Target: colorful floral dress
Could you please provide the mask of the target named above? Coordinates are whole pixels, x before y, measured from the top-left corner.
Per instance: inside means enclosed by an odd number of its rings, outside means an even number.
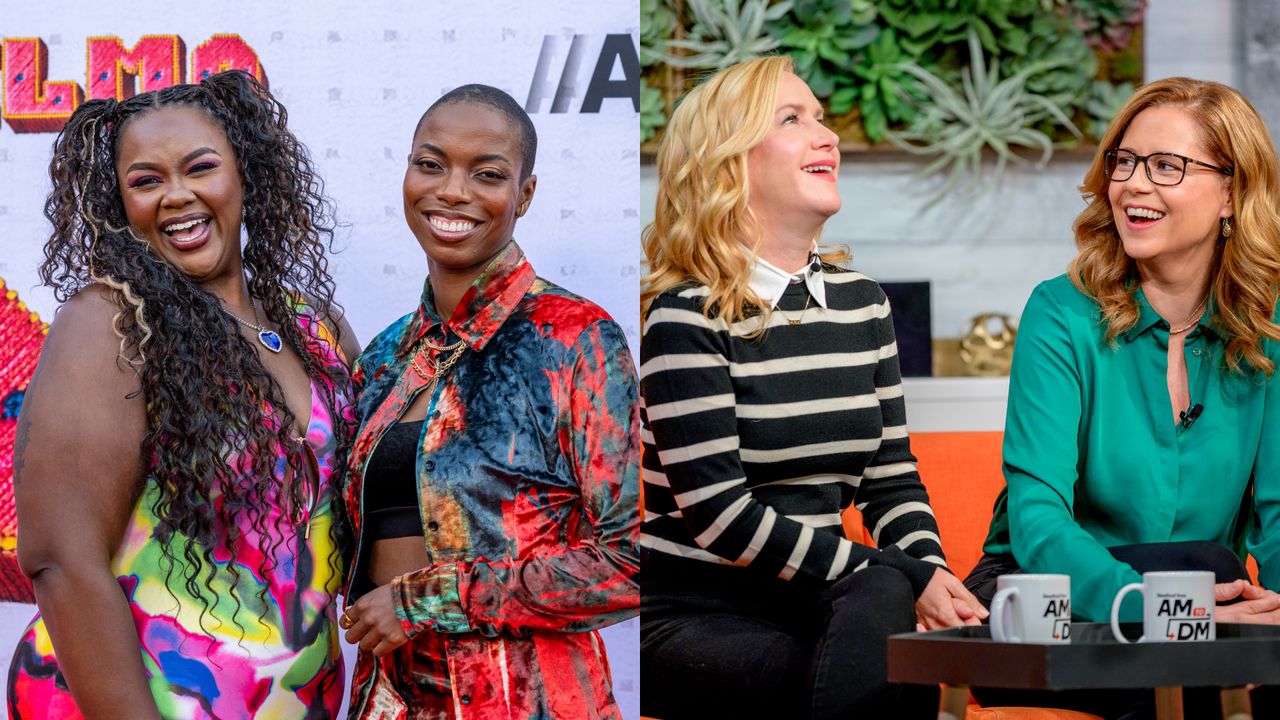
[[[150,688],[161,715],[172,719],[269,720],[336,717],[343,697],[344,670],[335,615],[335,598],[341,583],[343,564],[330,532],[337,519],[339,489],[329,483],[337,464],[334,421],[317,383],[327,383],[321,378],[311,381],[312,408],[306,438],[318,462],[319,489],[307,532],[298,532],[283,497],[266,499],[265,534],[241,521],[233,553],[223,544],[213,550],[213,566],[188,567],[181,551],[188,539],[175,535],[172,546],[178,562],[170,574],[154,531],[158,521],[153,511],[159,488],[153,477],[147,479],[111,565],[131,608]],[[73,719],[82,717],[58,665],[46,626],[38,614],[20,641],[10,666],[8,696],[10,718],[17,720]],[[325,364],[341,363],[335,343],[323,324],[315,323],[321,341],[312,344],[312,355]],[[204,589],[204,600],[189,593],[183,575],[194,571]],[[348,388],[334,388],[340,412],[349,412]],[[300,307],[299,322],[307,336],[314,319],[305,307]],[[275,464],[281,478],[288,464],[282,451]]]

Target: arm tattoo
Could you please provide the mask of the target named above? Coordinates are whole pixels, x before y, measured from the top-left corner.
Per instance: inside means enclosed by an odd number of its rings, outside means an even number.
[[[25,453],[29,442],[32,423],[29,414],[20,412],[19,414],[15,437],[12,461],[12,481],[15,488],[19,485],[21,473],[25,466]],[[23,399],[24,403],[28,401],[31,390],[35,387],[44,367],[44,363],[38,362],[25,389]]]
[[[25,452],[30,438],[31,422],[28,417],[20,415],[16,432],[14,445],[12,465],[13,475],[13,483],[15,487],[20,483],[21,475],[25,465]]]

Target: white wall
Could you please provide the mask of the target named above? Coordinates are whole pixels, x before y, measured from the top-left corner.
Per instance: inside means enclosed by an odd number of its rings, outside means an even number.
[[[272,90],[290,111],[290,126],[309,147],[347,226],[340,230],[331,267],[348,317],[364,342],[394,319],[416,307],[426,269],[423,254],[403,221],[400,187],[415,122],[430,102],[452,87],[472,81],[496,85],[524,103],[535,81],[540,52],[548,47],[546,86],[573,88],[566,112],[552,113],[548,99],[531,113],[539,134],[537,195],[515,234],[541,276],[597,301],[626,328],[635,352],[637,324],[638,116],[627,99],[605,99],[599,113],[581,114],[582,100],[607,33],[638,37],[638,2],[583,3],[572,0],[472,0],[462,3],[323,0],[264,3],[251,0],[150,5],[58,0],[24,3],[2,0],[0,37],[43,39],[48,47],[48,80],[86,83],[86,38],[117,34],[129,48],[144,34],[177,34],[185,41],[187,56],[215,33],[238,33],[257,51]],[[35,276],[48,226],[40,212],[48,190],[47,167],[53,133],[15,133],[13,125],[0,122],[0,277],[46,320],[52,318],[56,302]],[[626,718],[639,717],[638,622],[633,620],[605,632],[617,695]],[[31,616],[31,607],[0,605],[0,666],[7,664],[14,637]],[[569,48],[581,34],[581,65],[565,71]],[[610,78],[621,79],[621,68],[615,64]]]
[[[1243,48],[1240,42],[1240,0],[1151,0],[1148,5],[1145,28],[1144,69],[1147,79],[1175,76],[1183,76],[1220,82],[1240,89],[1242,77]]]

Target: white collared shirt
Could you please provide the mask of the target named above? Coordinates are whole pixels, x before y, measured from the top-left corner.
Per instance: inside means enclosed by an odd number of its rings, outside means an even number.
[[[823,308],[827,307],[824,281],[821,260],[815,251],[810,251],[808,264],[802,269],[793,273],[789,273],[757,256],[754,261],[748,285],[756,295],[776,309],[789,284],[803,281],[813,299]]]

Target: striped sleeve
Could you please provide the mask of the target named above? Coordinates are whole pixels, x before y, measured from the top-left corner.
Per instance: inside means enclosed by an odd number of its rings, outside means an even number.
[[[724,326],[704,317],[694,297],[670,293],[659,298],[646,321],[641,347],[641,389],[646,433],[645,444],[646,523],[643,544],[653,550],[701,560],[754,566],[787,580],[831,581],[869,563],[876,563],[879,553],[827,529],[818,529],[759,501],[747,487],[737,428],[737,405],[728,354],[729,334]],[[693,547],[681,540],[692,537]]]
[[[913,558],[946,567],[937,525],[926,491],[918,475],[915,458],[910,449],[897,349],[887,298],[878,308],[876,324],[881,345],[875,373],[876,394],[879,400],[883,426],[879,448],[867,464],[855,500],[876,545],[883,550],[896,548]]]

